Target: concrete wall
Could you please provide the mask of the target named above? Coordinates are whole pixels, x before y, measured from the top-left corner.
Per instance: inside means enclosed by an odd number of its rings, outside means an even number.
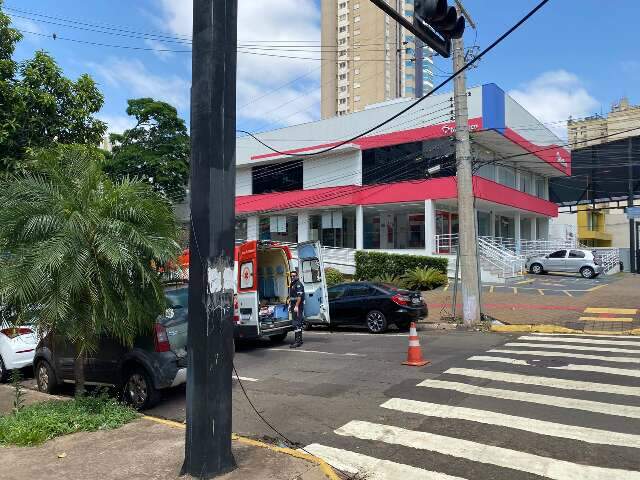
[[[355,150],[327,157],[310,157],[303,160],[303,189],[309,189],[322,188],[346,185],[362,185],[362,155],[360,150]]]

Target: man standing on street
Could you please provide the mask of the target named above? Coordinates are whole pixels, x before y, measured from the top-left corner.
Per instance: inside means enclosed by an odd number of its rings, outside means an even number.
[[[304,321],[304,303],[305,297],[304,286],[299,279],[296,271],[291,271],[291,283],[289,291],[290,308],[294,328],[295,338],[294,343],[290,344],[290,348],[299,348],[303,343],[302,336],[302,332]]]

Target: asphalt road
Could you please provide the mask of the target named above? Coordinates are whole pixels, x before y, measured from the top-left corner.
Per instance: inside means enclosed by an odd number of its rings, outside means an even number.
[[[296,446],[302,446],[348,472],[360,472],[366,479],[489,479],[502,480],[552,478],[560,480],[573,479],[640,480],[640,338],[619,337],[500,335],[475,332],[420,332],[423,353],[433,364],[423,367],[403,367],[408,341],[407,334],[372,335],[356,331],[306,332],[304,348],[295,351],[263,341],[239,347],[234,361],[248,394],[262,415]],[[253,412],[236,381],[234,387],[234,431],[244,435],[272,439],[280,437]],[[164,401],[149,414],[182,421],[186,417],[184,388],[167,392]]]

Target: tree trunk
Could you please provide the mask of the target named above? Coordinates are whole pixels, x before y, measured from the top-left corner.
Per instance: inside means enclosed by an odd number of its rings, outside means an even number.
[[[75,397],[82,397],[85,393],[85,374],[84,370],[85,356],[86,356],[84,351],[81,347],[77,347],[76,352],[76,357],[74,363],[75,392]]]

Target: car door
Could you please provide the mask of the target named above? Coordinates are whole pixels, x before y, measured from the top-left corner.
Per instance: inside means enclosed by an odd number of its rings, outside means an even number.
[[[329,310],[330,312],[331,324],[339,324],[344,323],[348,320],[346,316],[346,308],[348,301],[346,294],[346,292],[349,287],[348,285],[340,284],[328,288]]]
[[[572,272],[579,272],[581,267],[584,265],[586,256],[584,251],[579,250],[570,250],[568,256],[566,260],[566,270]]]
[[[565,261],[567,253],[567,250],[559,250],[550,254],[547,258],[545,264],[545,269],[551,271],[566,271],[566,263]]]
[[[305,289],[304,317],[311,322],[329,324],[330,322],[329,302],[327,288],[324,273],[324,267],[320,242],[316,241],[300,242],[297,247],[299,262],[299,274]]]

